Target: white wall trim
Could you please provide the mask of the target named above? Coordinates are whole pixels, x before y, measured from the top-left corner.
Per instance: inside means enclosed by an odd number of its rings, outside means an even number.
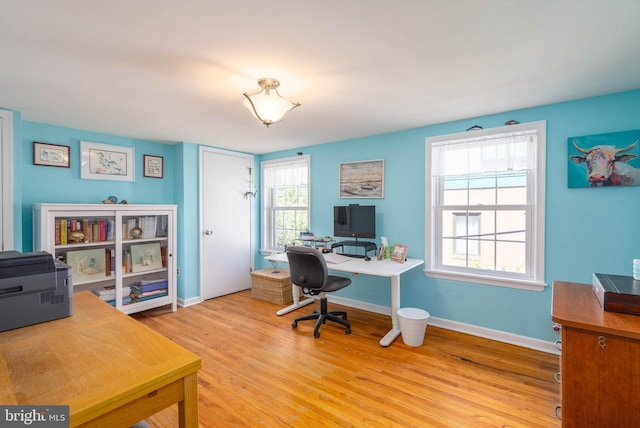
[[[201,296],[198,296],[187,299],[182,299],[178,298],[177,302],[178,306],[183,307],[187,307],[196,305],[202,303],[203,300],[199,297]]]
[[[14,249],[13,234],[14,236],[13,207],[13,112],[0,109],[0,165],[1,169],[0,188],[2,221],[0,225],[0,250],[7,250]]]
[[[552,354],[559,355],[560,353],[553,342],[546,341],[501,331],[431,316],[429,320],[428,324],[433,326],[471,335],[501,342]],[[391,308],[336,296],[328,296],[328,300],[333,303],[384,315],[391,316]]]

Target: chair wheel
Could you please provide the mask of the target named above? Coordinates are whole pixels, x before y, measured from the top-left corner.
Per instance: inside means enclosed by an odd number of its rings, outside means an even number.
[[[292,328],[297,328],[297,321],[293,321],[292,324]]]
[[[345,331],[346,334],[350,334],[351,333],[351,329],[350,328],[346,328]]]
[[[315,338],[319,338],[320,336],[320,332],[318,331],[314,331],[314,336]]]

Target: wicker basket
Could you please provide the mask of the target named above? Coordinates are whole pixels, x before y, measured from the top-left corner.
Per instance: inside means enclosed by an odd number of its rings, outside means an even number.
[[[277,304],[288,304],[293,301],[292,292],[292,286],[288,270],[280,270],[279,273],[272,273],[273,269],[269,268],[251,272],[252,282],[252,297],[255,298]]]

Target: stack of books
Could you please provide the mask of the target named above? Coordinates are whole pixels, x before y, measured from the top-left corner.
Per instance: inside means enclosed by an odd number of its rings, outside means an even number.
[[[115,220],[111,219],[76,219],[56,218],[54,222],[54,233],[55,245],[64,245],[72,243],[69,239],[72,231],[83,231],[83,243],[103,241],[110,241],[115,239]]]
[[[156,279],[154,280],[143,280],[133,283],[130,288],[131,290],[130,296],[132,302],[140,302],[168,295],[168,280]]]
[[[107,286],[95,288],[91,291],[95,294],[101,299],[106,302],[115,307],[116,292],[114,284]],[[122,293],[123,297],[122,305],[127,305],[131,303],[132,299],[130,295],[131,291],[130,287],[123,287]]]

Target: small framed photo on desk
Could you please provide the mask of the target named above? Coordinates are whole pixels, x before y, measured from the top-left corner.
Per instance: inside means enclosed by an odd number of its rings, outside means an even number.
[[[406,245],[399,244],[395,244],[392,250],[391,256],[391,260],[395,262],[404,263],[406,256],[408,248],[408,246]]]

